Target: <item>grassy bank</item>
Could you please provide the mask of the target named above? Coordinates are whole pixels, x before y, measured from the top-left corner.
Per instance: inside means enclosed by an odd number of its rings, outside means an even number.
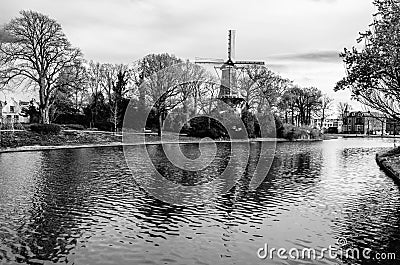
[[[37,145],[44,146],[75,145],[82,144],[96,144],[116,142],[121,142],[123,137],[109,133],[95,132],[75,131],[61,131],[58,135],[46,134],[41,134],[30,131],[22,131],[10,132],[0,132],[0,148],[12,148],[26,146],[33,146]]]
[[[27,151],[32,149],[28,147],[37,147],[40,146],[45,147],[70,146],[81,146],[86,145],[101,146],[114,145],[122,142],[123,138],[120,132],[118,135],[111,132],[83,130],[73,130],[63,128],[59,133],[47,134],[34,132],[30,127],[23,131],[0,131],[0,151],[21,150],[21,148],[27,147]],[[131,131],[127,131],[125,136],[128,143],[143,143],[145,137],[147,143],[156,143],[161,141],[161,138],[154,133],[145,133],[133,130]],[[312,140],[321,139],[318,135],[312,134],[308,128],[294,128],[288,129],[291,140]],[[177,133],[169,132],[163,132],[163,141],[169,141],[173,142],[177,141]],[[179,135],[178,139],[182,142],[197,142],[202,138],[184,135]],[[263,138],[254,138],[253,141],[276,141],[280,142],[288,140],[287,138],[280,137],[278,138],[265,139]],[[218,141],[229,141],[229,138],[221,138],[214,140]]]

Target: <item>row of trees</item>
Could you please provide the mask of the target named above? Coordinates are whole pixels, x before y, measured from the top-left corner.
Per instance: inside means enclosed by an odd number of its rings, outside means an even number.
[[[293,86],[284,93],[280,102],[279,108],[280,107],[284,114],[284,119],[286,123],[290,123],[295,124],[306,125],[310,125],[312,121],[312,118],[319,117],[322,124],[329,113],[331,109],[333,100],[326,95],[322,94],[321,91],[314,87],[304,88],[297,86]]]
[[[3,88],[15,88],[19,87],[34,89],[38,92],[38,110],[41,123],[57,122],[62,123],[74,123],[114,130],[121,128],[126,108],[131,100],[138,113],[151,109],[149,127],[157,127],[159,132],[168,114],[174,112],[176,121],[184,123],[189,115],[198,113],[209,114],[215,110],[217,105],[215,100],[218,96],[219,82],[216,77],[203,68],[169,54],[151,54],[130,65],[93,62],[86,62],[80,50],[72,46],[63,32],[60,23],[44,15],[33,11],[21,11],[20,16],[10,21],[0,32],[0,83]],[[286,122],[298,125],[310,125],[313,117],[317,116],[324,120],[331,106],[332,100],[315,87],[304,88],[294,85],[290,80],[283,78],[264,67],[251,66],[238,72],[237,88],[241,97],[245,99],[244,113],[253,113],[266,114],[272,112]],[[169,121],[171,128],[183,125]]]

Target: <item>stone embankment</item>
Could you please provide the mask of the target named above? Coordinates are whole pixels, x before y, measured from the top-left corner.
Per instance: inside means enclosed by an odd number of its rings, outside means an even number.
[[[399,184],[400,184],[400,147],[389,151],[390,152],[382,153],[378,153],[376,156],[376,162],[385,173],[392,178]]]

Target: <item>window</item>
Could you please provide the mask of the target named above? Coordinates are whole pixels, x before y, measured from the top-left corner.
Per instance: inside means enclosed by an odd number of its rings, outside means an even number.
[[[14,118],[15,121],[18,121],[19,119],[19,115],[15,115]]]
[[[15,112],[15,107],[14,106],[10,106],[10,112],[13,113]]]

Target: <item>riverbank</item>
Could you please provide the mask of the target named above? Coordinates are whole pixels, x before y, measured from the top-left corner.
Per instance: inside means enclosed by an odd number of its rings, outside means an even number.
[[[339,134],[344,138],[391,138],[396,139],[400,138],[400,136],[398,135],[375,135],[357,134]]]
[[[24,152],[41,151],[68,149],[94,148],[109,147],[135,146],[146,145],[174,144],[192,144],[207,143],[207,141],[203,141],[197,140],[196,141],[190,140],[191,141],[185,140],[187,141],[146,141],[146,143],[140,142],[127,143],[117,142],[112,142],[100,144],[84,144],[68,145],[46,146],[35,145],[31,146],[23,146],[11,148],[6,148],[0,149],[0,153]],[[234,143],[257,142],[287,142],[289,141],[284,139],[266,138],[258,138],[260,139],[240,140],[222,140],[208,141],[214,143]],[[299,142],[303,142],[307,140],[299,140]]]
[[[39,151],[49,150],[68,149],[111,147],[149,144],[176,143],[205,143],[199,138],[180,135],[178,139],[176,134],[168,133],[164,135],[162,140],[155,133],[149,133],[131,132],[126,134],[124,141],[122,134],[116,134],[108,132],[98,131],[65,130],[57,135],[45,135],[39,134],[29,131],[0,131],[0,153]],[[256,138],[241,140],[242,139],[229,140],[225,139],[215,140],[215,142],[225,143],[226,142],[286,142],[286,139],[274,138]],[[317,141],[315,140],[294,140],[297,141]],[[147,139],[144,141],[144,136]],[[209,141],[214,142],[214,140]]]
[[[376,161],[380,168],[397,183],[400,184],[400,147],[393,149],[385,153],[376,154]]]
[[[112,133],[102,132],[92,132],[73,130],[65,130],[57,134],[41,134],[29,131],[0,131],[0,150],[33,146],[58,146],[71,145],[94,144],[102,144],[116,142],[122,142],[122,135],[117,135]]]

